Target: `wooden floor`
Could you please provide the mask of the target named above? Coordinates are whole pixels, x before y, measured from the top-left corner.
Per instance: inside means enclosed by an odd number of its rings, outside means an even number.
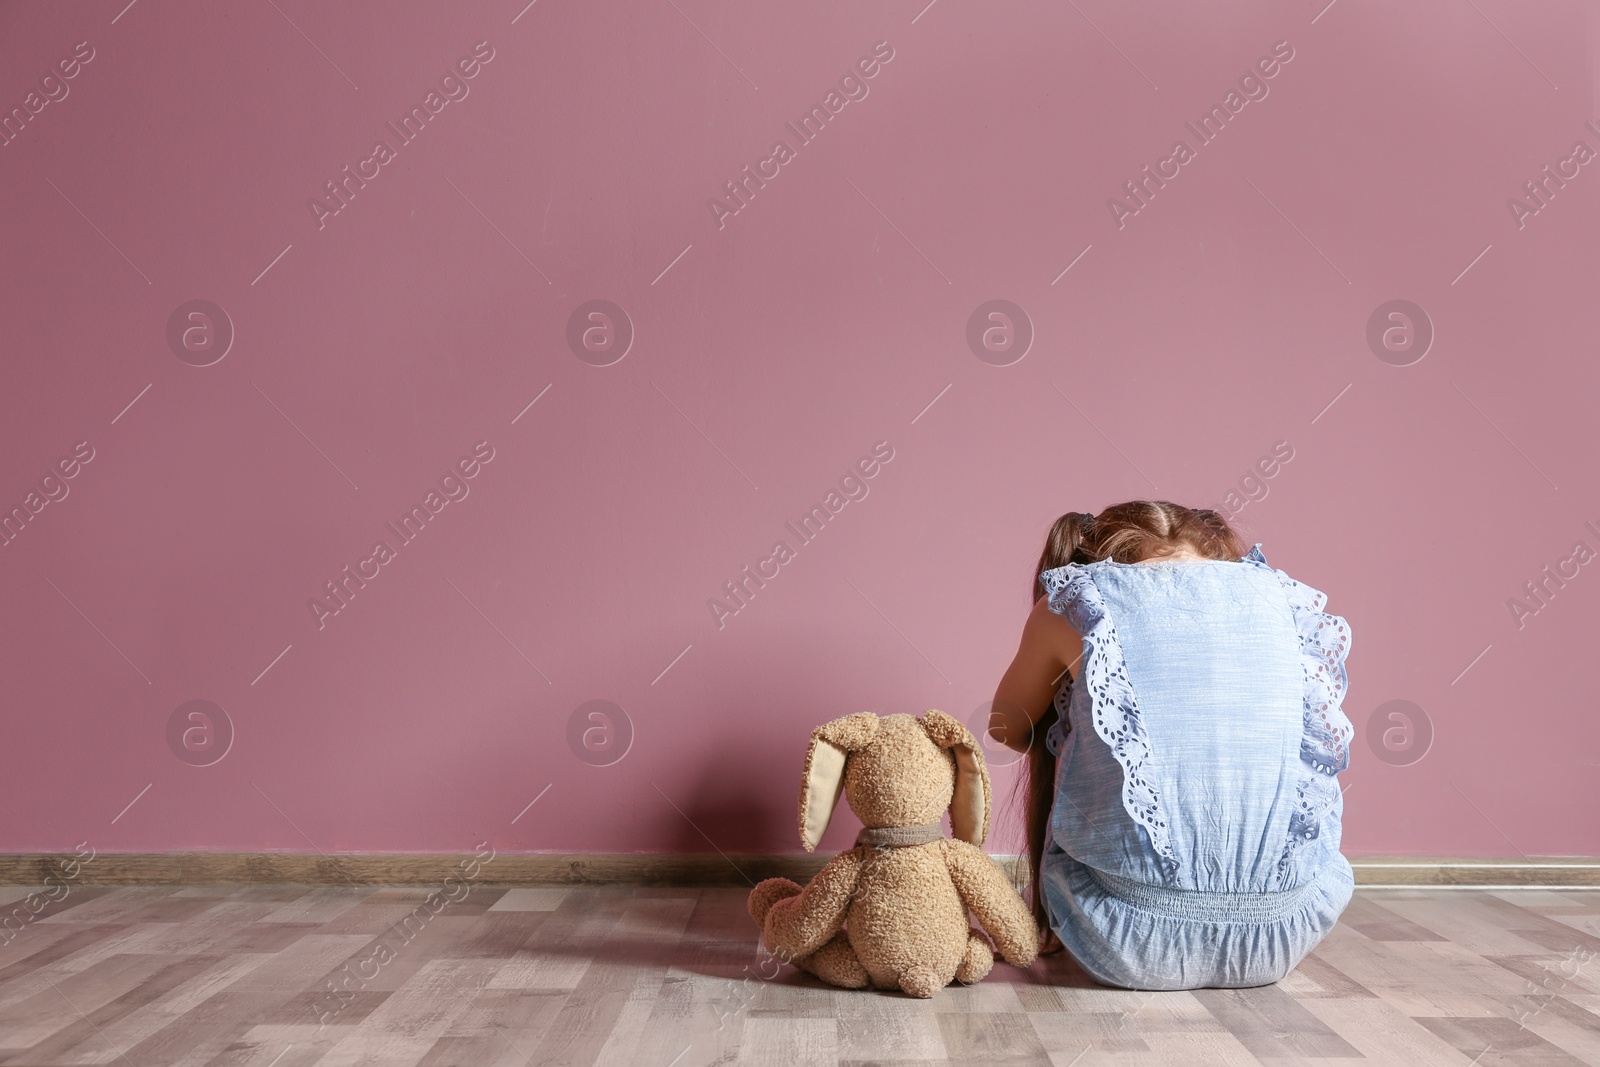
[[[714,1063],[803,1064],[1279,1064],[1331,1060],[1426,1066],[1600,1063],[1600,891],[1362,889],[1334,934],[1284,983],[1252,990],[1139,993],[1097,987],[1065,956],[1050,956],[1026,973],[1000,964],[986,981],[921,1002],[899,994],[835,991],[759,955],[741,891],[730,889],[475,889],[461,901],[430,911],[428,890],[284,886],[74,887],[0,945],[0,1065],[437,1065],[606,1064],[681,1067]],[[26,891],[4,888],[0,901],[19,901]]]

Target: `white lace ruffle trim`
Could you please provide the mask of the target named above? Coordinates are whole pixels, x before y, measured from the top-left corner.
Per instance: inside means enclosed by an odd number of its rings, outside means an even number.
[[[1288,880],[1296,851],[1304,844],[1318,838],[1323,820],[1342,796],[1335,775],[1349,766],[1349,747],[1355,731],[1341,707],[1347,684],[1345,661],[1351,645],[1351,629],[1344,618],[1323,612],[1327,598],[1323,593],[1269,566],[1257,543],[1243,559],[1274,573],[1284,589],[1298,633],[1305,679],[1302,740],[1300,749],[1301,769],[1296,788],[1296,804],[1290,819],[1288,837],[1277,865],[1277,876],[1280,886]]]
[[[1064,616],[1084,638],[1084,657],[1079,679],[1091,696],[1093,728],[1109,748],[1123,771],[1123,807],[1136,824],[1144,828],[1165,875],[1171,879],[1181,866],[1171,845],[1157,789],[1143,770],[1152,753],[1128,676],[1117,632],[1093,581],[1082,565],[1071,564],[1042,572],[1040,578],[1047,589],[1050,609]]]

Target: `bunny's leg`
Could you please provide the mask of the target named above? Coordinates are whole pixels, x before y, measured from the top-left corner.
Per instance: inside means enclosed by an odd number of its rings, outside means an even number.
[[[911,996],[924,999],[933,997],[948,984],[948,977],[942,976],[930,965],[924,964],[908,968],[899,975],[899,985],[901,990]]]
[[[975,931],[969,931],[969,938],[964,956],[955,973],[956,980],[964,984],[978,983],[989,974],[993,967],[994,957],[988,941],[980,934]]]
[[[771,878],[762,881],[750,893],[747,901],[749,912],[758,925],[764,925],[768,913],[777,901],[800,895],[803,888],[787,878]]]
[[[841,988],[858,989],[866,988],[870,983],[868,973],[858,959],[845,931],[839,931],[817,951],[796,962],[797,966],[830,984]]]

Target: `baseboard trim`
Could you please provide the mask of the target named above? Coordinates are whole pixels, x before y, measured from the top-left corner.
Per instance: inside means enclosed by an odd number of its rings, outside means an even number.
[[[77,854],[0,854],[0,885],[37,886],[52,878],[82,885],[286,884],[386,886],[439,885],[449,875],[464,880],[463,865],[478,860],[478,872],[469,879],[475,885],[508,886],[744,886],[778,875],[803,883],[816,874],[829,857],[806,854],[592,854],[496,853],[491,859],[471,854],[368,853],[324,855],[315,853],[206,851],[144,854],[100,852],[89,859]],[[1351,860],[1358,886],[1376,888],[1437,887],[1480,888],[1600,888],[1600,857],[1555,857],[1513,861],[1492,859],[1382,857]],[[1026,879],[1020,857],[1005,855],[995,857],[1016,883]]]

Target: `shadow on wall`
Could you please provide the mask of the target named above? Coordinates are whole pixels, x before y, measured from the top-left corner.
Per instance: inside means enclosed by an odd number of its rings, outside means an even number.
[[[792,648],[809,641],[813,646],[799,663],[777,670],[755,662],[736,672],[722,672],[707,685],[706,704],[693,721],[718,724],[689,754],[693,765],[654,782],[669,799],[650,811],[645,827],[650,851],[699,853],[716,852],[801,853],[797,821],[799,789],[811,730],[827,721],[863,708],[852,703],[860,694],[841,681],[835,689],[830,679],[851,673],[847,666],[860,651],[846,646],[820,648],[815,634],[779,642]],[[832,826],[817,852],[826,855],[850,847],[860,826],[842,798]],[[783,677],[808,679],[804,689],[782,684]]]
[[[659,842],[659,850],[668,853],[751,852],[770,851],[774,842],[794,840],[794,852],[799,850],[794,810],[779,808],[769,792],[752,788],[752,770],[756,781],[766,778],[773,769],[794,763],[796,783],[800,762],[789,753],[786,741],[770,732],[751,731],[734,736],[724,732],[699,752],[689,788],[680,787],[670,797],[672,804],[660,804],[650,825],[650,839]]]

